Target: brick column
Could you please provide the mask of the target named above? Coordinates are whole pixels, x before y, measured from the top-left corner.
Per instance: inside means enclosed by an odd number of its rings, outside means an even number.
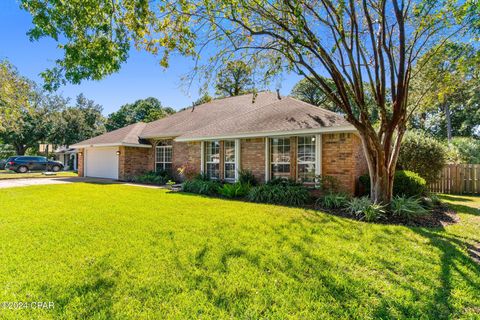
[[[84,177],[84,160],[85,154],[84,156],[85,149],[81,148],[83,149],[79,149],[77,154],[78,160],[78,169],[77,167],[78,172],[78,176],[80,177]]]

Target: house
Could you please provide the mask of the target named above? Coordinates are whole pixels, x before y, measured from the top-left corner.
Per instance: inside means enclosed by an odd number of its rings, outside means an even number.
[[[54,150],[55,159],[63,164],[65,170],[71,170],[76,171],[78,166],[78,161],[77,154],[78,150],[74,148],[63,146],[61,146]]]
[[[291,178],[307,182],[312,181],[316,175],[327,175],[337,177],[346,191],[355,193],[357,178],[368,170],[363,153],[360,139],[355,128],[345,120],[343,116],[289,97],[281,97],[269,91],[215,100],[190,108],[167,117],[150,123],[138,123],[77,143],[73,147],[79,150],[78,172],[80,176],[98,177],[125,180],[149,170],[170,170],[175,173],[179,168],[187,168],[198,173],[202,172],[214,179],[220,179],[233,182],[237,179],[239,170],[250,170],[261,183],[276,177]]]

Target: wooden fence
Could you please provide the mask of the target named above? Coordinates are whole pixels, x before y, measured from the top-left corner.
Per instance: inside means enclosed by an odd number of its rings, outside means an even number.
[[[432,192],[452,194],[480,194],[480,164],[449,164],[443,168],[442,172],[437,181],[429,185],[429,190]]]

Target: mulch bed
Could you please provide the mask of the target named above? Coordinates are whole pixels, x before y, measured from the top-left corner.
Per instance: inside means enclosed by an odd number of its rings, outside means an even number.
[[[457,223],[459,220],[459,218],[455,211],[451,209],[446,205],[435,206],[431,211],[430,214],[424,216],[413,218],[412,220],[408,220],[393,216],[389,216],[377,222],[381,224],[389,224],[410,226],[419,227],[438,228]],[[344,209],[322,209],[321,210],[328,213],[346,218],[357,220],[361,220],[354,215],[350,214]]]

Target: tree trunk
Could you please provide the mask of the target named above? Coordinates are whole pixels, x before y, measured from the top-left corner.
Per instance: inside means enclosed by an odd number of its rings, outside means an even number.
[[[23,145],[17,145],[15,144],[16,155],[22,156],[24,155],[26,151],[26,147]]]
[[[369,137],[368,133],[359,131],[365,156],[367,161],[370,179],[370,194],[371,200],[375,203],[387,204],[391,201],[393,194],[393,186],[395,170],[399,151],[399,143],[403,136],[403,132],[399,133],[397,139],[395,146],[387,148],[383,145],[379,143],[375,144],[372,139],[376,139],[376,136]],[[392,141],[388,140],[384,143],[392,144]]]
[[[448,142],[450,142],[452,138],[452,133],[451,118],[450,109],[448,103],[445,103],[444,109],[445,113],[447,129],[447,138]]]

